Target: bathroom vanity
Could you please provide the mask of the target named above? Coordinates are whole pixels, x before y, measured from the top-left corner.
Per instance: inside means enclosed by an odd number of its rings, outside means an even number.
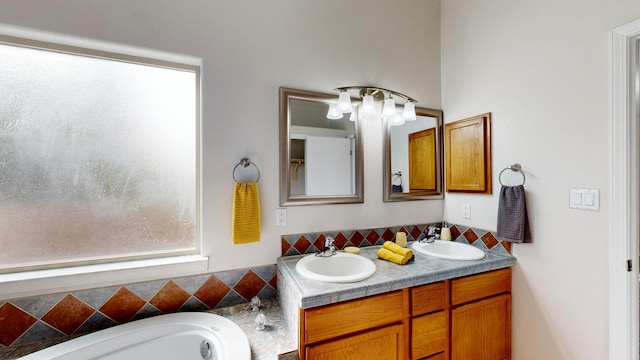
[[[494,251],[486,251],[487,256],[482,260],[464,261],[448,260],[417,254],[415,261],[403,266],[377,259],[375,254],[379,246],[361,249],[362,255],[373,260],[377,267],[377,274],[360,282],[340,284],[319,282],[306,279],[296,272],[295,265],[301,256],[282,257],[278,261],[278,290],[285,318],[296,339],[300,359],[334,359],[367,358],[394,359],[510,359],[511,345],[511,269],[517,259],[508,254]]]

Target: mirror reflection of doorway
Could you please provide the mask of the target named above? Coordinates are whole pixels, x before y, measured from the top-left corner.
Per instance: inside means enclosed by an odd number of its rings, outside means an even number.
[[[315,196],[349,195],[354,193],[353,164],[353,139],[345,138],[322,137],[308,136],[305,143],[305,194]]]
[[[436,190],[436,164],[435,160],[436,140],[435,128],[428,129],[408,134],[409,176],[409,191],[432,190]]]

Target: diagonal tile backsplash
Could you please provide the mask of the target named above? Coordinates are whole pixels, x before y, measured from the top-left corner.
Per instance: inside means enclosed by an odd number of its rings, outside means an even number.
[[[0,303],[0,348],[95,331],[122,323],[151,316],[179,311],[199,311],[239,304],[247,302],[256,295],[263,299],[274,297],[276,293],[276,264],[265,266],[227,271],[217,273],[112,287],[5,301]]]
[[[418,225],[408,225],[392,227],[374,228],[353,230],[333,231],[287,235],[281,236],[282,256],[298,255],[317,252],[323,248],[326,237],[334,237],[334,244],[338,249],[342,249],[347,246],[363,247],[368,246],[381,245],[386,241],[394,239],[396,233],[400,231],[407,233],[407,241],[414,241],[426,228],[430,224],[422,224]]]
[[[321,232],[285,235],[281,236],[281,252],[282,256],[298,255],[318,252],[324,245],[326,237],[333,237],[336,248],[341,249],[347,246],[363,247],[368,246],[381,245],[386,241],[393,241],[397,232],[406,232],[408,241],[416,241],[429,225],[440,226],[440,223],[430,224],[407,225],[392,227]],[[481,248],[505,252],[510,252],[510,243],[499,241],[493,232],[456,225],[451,225],[452,240],[467,243]]]

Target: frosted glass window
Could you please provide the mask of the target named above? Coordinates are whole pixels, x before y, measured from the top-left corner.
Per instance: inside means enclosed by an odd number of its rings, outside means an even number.
[[[199,112],[198,107],[199,68],[191,65],[173,66],[110,53],[71,53],[4,43],[0,43],[0,250],[0,271],[11,272],[17,270],[144,258],[199,252],[198,153]]]

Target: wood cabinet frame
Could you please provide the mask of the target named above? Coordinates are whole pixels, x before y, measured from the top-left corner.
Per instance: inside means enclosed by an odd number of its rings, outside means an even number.
[[[375,358],[384,353],[384,358],[434,360],[500,359],[507,360],[511,359],[511,290],[512,268],[505,268],[403,289],[308,309],[299,308],[298,356],[301,360],[353,358],[354,353],[363,358]]]
[[[486,113],[451,123],[445,124],[445,158],[446,192],[460,192],[492,194],[491,159],[491,113]]]

